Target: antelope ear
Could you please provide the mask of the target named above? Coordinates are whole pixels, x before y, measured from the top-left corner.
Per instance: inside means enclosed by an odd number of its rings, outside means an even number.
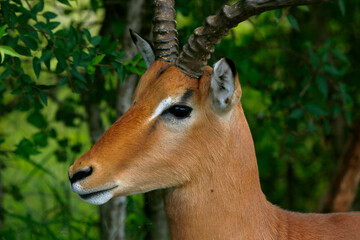
[[[213,73],[211,77],[210,84],[210,98],[215,111],[220,114],[220,113],[224,113],[229,111],[236,101],[237,96],[234,96],[234,92],[236,87],[239,85],[235,83],[237,73],[235,68],[235,64],[231,60],[226,58],[222,58],[222,59],[215,63],[213,67]]]
[[[153,62],[155,61],[155,55],[153,47],[150,41],[147,40],[143,38],[138,34],[130,29],[129,29],[131,37],[134,43],[141,54],[142,55],[148,69],[152,63]]]

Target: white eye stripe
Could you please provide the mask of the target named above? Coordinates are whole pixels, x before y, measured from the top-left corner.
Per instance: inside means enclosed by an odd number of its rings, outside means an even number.
[[[153,120],[154,118],[158,116],[166,109],[170,107],[173,101],[173,99],[169,97],[161,101],[151,117],[150,116],[149,121]]]

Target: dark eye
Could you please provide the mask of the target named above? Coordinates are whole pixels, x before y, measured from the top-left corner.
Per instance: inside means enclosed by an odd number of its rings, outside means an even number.
[[[181,105],[175,105],[166,110],[163,114],[170,114],[179,119],[183,119],[188,117],[190,114],[192,110],[193,109],[187,106]]]

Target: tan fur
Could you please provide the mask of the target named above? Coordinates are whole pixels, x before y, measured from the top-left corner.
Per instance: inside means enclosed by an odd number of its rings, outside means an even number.
[[[94,169],[92,175],[80,182],[83,189],[99,189],[116,184],[118,187],[112,191],[115,196],[128,195],[160,188],[164,189],[165,208],[169,222],[171,238],[180,240],[193,239],[319,239],[360,239],[360,213],[320,214],[303,214],[284,211],[268,202],[261,190],[253,140],[240,103],[241,91],[240,83],[236,80],[235,92],[231,100],[231,110],[220,116],[213,111],[209,97],[209,83],[212,69],[207,66],[200,81],[188,77],[180,72],[176,67],[164,62],[158,61],[153,63],[141,80],[137,88],[133,104],[129,111],[112,125],[98,142],[84,155],[78,159],[70,169],[70,176],[80,169],[90,166]],[[194,109],[190,118],[183,124],[168,124],[159,117],[151,121],[148,120],[160,102],[167,97],[179,98],[189,89],[194,90],[194,96],[189,100],[189,104]]]

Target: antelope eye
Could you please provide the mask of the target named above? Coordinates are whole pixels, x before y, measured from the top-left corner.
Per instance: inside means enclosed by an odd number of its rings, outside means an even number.
[[[189,117],[190,114],[192,110],[193,109],[189,107],[184,105],[175,105],[166,110],[163,114],[169,114],[175,117],[175,118],[182,119]]]

